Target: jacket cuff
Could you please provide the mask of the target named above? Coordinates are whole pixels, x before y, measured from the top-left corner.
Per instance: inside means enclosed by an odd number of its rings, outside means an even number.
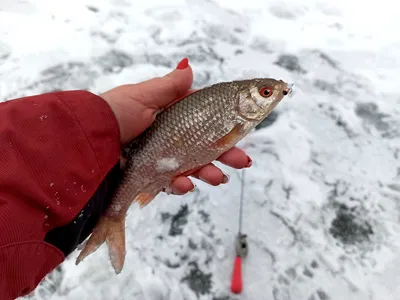
[[[0,247],[0,268],[1,272],[0,279],[0,291],[2,300],[11,300],[20,297],[26,296],[34,290],[48,273],[52,271],[65,260],[63,253],[55,247],[42,241],[34,240],[15,243]]]
[[[79,124],[91,146],[100,168],[102,177],[105,177],[113,165],[109,165],[109,162],[117,162],[120,157],[120,136],[119,125],[111,108],[107,102],[102,98],[89,92],[80,90],[78,91],[57,92],[53,93],[60,98],[69,108],[75,115]]]

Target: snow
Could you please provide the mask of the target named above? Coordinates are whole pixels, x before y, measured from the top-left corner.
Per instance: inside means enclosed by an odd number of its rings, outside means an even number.
[[[128,1],[124,0],[20,1],[3,0],[0,5],[0,101],[60,89],[87,89],[97,94],[121,84],[137,82],[167,73],[186,55],[194,70],[195,88],[221,81],[257,76],[270,76],[295,84],[292,96],[281,102],[260,130],[255,131],[242,142],[253,160],[253,166],[247,171],[243,231],[248,234],[249,254],[243,265],[244,289],[242,296],[232,295],[229,290],[237,229],[240,188],[239,172],[220,165],[232,180],[227,184],[215,188],[196,180],[197,190],[183,197],[161,194],[144,209],[132,205],[127,218],[127,254],[124,269],[117,277],[111,267],[105,244],[78,266],[74,264],[78,251],[74,252],[35,292],[33,299],[59,300],[168,299],[174,300],[199,299],[321,300],[352,299],[395,299],[399,284],[400,248],[399,212],[400,146],[399,136],[400,114],[400,94],[397,88],[400,46],[398,12],[388,0],[378,2],[354,0],[327,1],[261,0],[234,1],[170,0]]]

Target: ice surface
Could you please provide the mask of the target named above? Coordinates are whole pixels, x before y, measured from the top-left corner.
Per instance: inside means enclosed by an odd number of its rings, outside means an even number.
[[[295,84],[293,95],[281,103],[266,121],[245,140],[246,148],[253,160],[253,166],[246,174],[246,192],[243,231],[248,234],[249,254],[243,266],[244,291],[241,297],[230,294],[229,287],[235,252],[234,245],[237,230],[240,187],[238,172],[221,166],[231,177],[230,183],[217,188],[196,181],[197,191],[183,197],[160,195],[144,209],[132,206],[127,217],[127,256],[123,272],[116,277],[109,262],[107,248],[103,246],[78,266],[74,265],[77,251],[34,292],[33,299],[69,300],[158,299],[168,300],[211,299],[288,300],[397,299],[400,263],[400,213],[400,161],[400,94],[397,90],[400,46],[398,13],[387,0],[377,3],[354,0],[328,1],[272,1],[250,0],[245,1],[163,0],[133,1],[122,0],[74,1],[6,1],[0,3],[0,101],[59,89],[88,89],[96,94],[120,84],[132,83],[168,73],[186,55],[194,70],[196,88],[220,81],[255,76],[272,76]]]

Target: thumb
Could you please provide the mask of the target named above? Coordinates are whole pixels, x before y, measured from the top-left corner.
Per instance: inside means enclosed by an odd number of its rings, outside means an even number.
[[[122,144],[126,144],[146,129],[153,122],[154,118],[158,111],[170,105],[187,94],[193,81],[193,73],[186,57],[178,64],[177,68],[165,76],[155,78],[135,84],[129,84],[115,88],[102,94],[103,99],[108,102],[114,113],[118,122],[119,126]]]
[[[129,90],[129,94],[131,98],[147,107],[155,110],[156,111],[168,106],[177,99],[187,94],[193,82],[193,72],[188,62],[187,57],[180,62],[175,70],[162,77],[158,77],[135,84],[130,85]]]

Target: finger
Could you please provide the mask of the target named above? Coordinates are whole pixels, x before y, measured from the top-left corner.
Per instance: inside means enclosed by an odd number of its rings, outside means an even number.
[[[155,78],[135,84],[129,85],[129,94],[132,99],[134,99],[149,108],[153,109],[156,111],[167,106],[178,98],[182,97],[187,94],[193,82],[193,72],[191,67],[188,63],[187,57],[179,63],[178,68],[164,76]],[[181,66],[184,69],[177,69]]]
[[[145,130],[154,121],[155,117],[160,110],[182,98],[188,94],[193,81],[193,73],[191,68],[186,59],[184,61],[184,69],[176,69],[163,77],[155,78],[135,84],[129,84],[118,87],[106,92],[101,95],[110,105],[116,116],[119,124],[121,144],[125,145]]]
[[[170,188],[171,188],[174,194],[182,195],[193,190],[195,186],[189,178],[184,176],[180,176],[176,178],[175,178],[171,184]]]
[[[222,163],[230,167],[237,169],[239,169],[251,167],[252,163],[252,161],[250,157],[241,149],[237,147],[233,147],[233,148],[229,150],[220,156],[217,160]]]
[[[211,163],[210,163],[200,169],[192,174],[192,176],[201,180],[211,185],[216,186],[217,186],[223,183],[228,183],[229,179],[228,175],[224,174],[220,169]]]

